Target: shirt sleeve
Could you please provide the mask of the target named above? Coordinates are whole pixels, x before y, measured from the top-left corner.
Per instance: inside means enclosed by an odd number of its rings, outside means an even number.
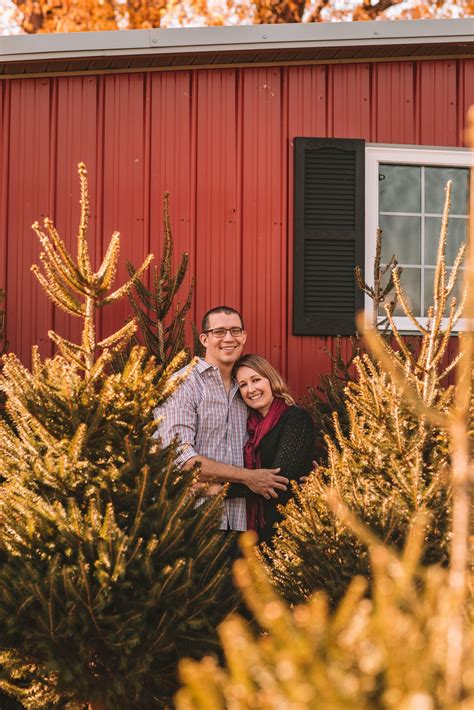
[[[153,416],[158,425],[153,437],[161,439],[164,446],[168,446],[177,438],[179,442],[178,454],[176,458],[176,464],[181,467],[191,458],[198,456],[195,446],[198,420],[196,395],[189,383],[185,381],[166,402],[153,410]]]

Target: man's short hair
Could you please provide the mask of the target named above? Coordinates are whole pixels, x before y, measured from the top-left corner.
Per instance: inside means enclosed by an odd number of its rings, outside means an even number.
[[[211,315],[215,314],[224,313],[227,315],[235,314],[240,318],[241,325],[244,330],[244,323],[241,314],[234,308],[223,305],[212,308],[204,314],[202,321],[202,333],[209,329],[209,319]]]

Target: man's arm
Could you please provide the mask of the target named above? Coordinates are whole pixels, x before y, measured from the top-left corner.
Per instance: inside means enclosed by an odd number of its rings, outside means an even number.
[[[195,448],[195,442],[197,426],[197,405],[195,399],[195,392],[192,385],[189,381],[185,381],[171,397],[162,405],[154,410],[153,414],[158,423],[158,428],[155,436],[160,438],[164,445],[168,445],[177,437],[180,442],[176,462],[180,467],[188,469],[198,462],[201,466],[201,476],[204,481],[214,480],[220,482],[242,483],[255,493],[262,495],[266,498],[277,497],[276,489],[285,490],[288,479],[278,475],[279,469],[262,469],[252,470],[221,463],[199,455]]]
[[[195,443],[198,418],[197,414],[196,393],[192,384],[188,379],[161,405],[153,410],[153,414],[158,426],[154,437],[159,438],[164,446],[170,445],[176,438],[180,442],[175,463],[182,468],[189,459],[196,456]]]
[[[262,496],[267,499],[278,497],[277,490],[287,491],[288,478],[278,475],[280,468],[272,469],[259,469],[251,470],[217,462],[200,455],[189,457],[183,467],[187,469],[191,468],[194,464],[199,464],[201,468],[200,476],[203,481],[212,481],[236,483],[240,483],[245,485],[253,492]]]

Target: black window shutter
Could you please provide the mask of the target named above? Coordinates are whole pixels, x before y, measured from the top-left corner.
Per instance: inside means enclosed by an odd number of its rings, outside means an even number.
[[[348,139],[296,138],[294,142],[295,150],[295,243],[294,266],[294,314],[293,331],[295,335],[349,335],[355,333],[355,313],[364,307],[364,296],[356,284],[354,270],[356,265],[364,269],[365,159],[365,141]]]

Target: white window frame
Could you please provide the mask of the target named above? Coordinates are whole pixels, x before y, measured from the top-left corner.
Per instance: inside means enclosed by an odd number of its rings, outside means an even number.
[[[374,144],[367,144],[365,155],[365,217],[365,272],[369,285],[375,259],[376,233],[379,221],[379,163],[385,163],[416,165],[425,165],[443,167],[472,167],[472,159],[469,149],[459,148]],[[417,332],[409,318],[399,316],[394,318],[394,322],[401,332]],[[370,320],[372,312],[372,301],[366,294],[365,301],[365,309],[366,317]],[[427,318],[422,316],[419,320],[421,324],[426,325]],[[462,328],[461,320],[457,327]]]

